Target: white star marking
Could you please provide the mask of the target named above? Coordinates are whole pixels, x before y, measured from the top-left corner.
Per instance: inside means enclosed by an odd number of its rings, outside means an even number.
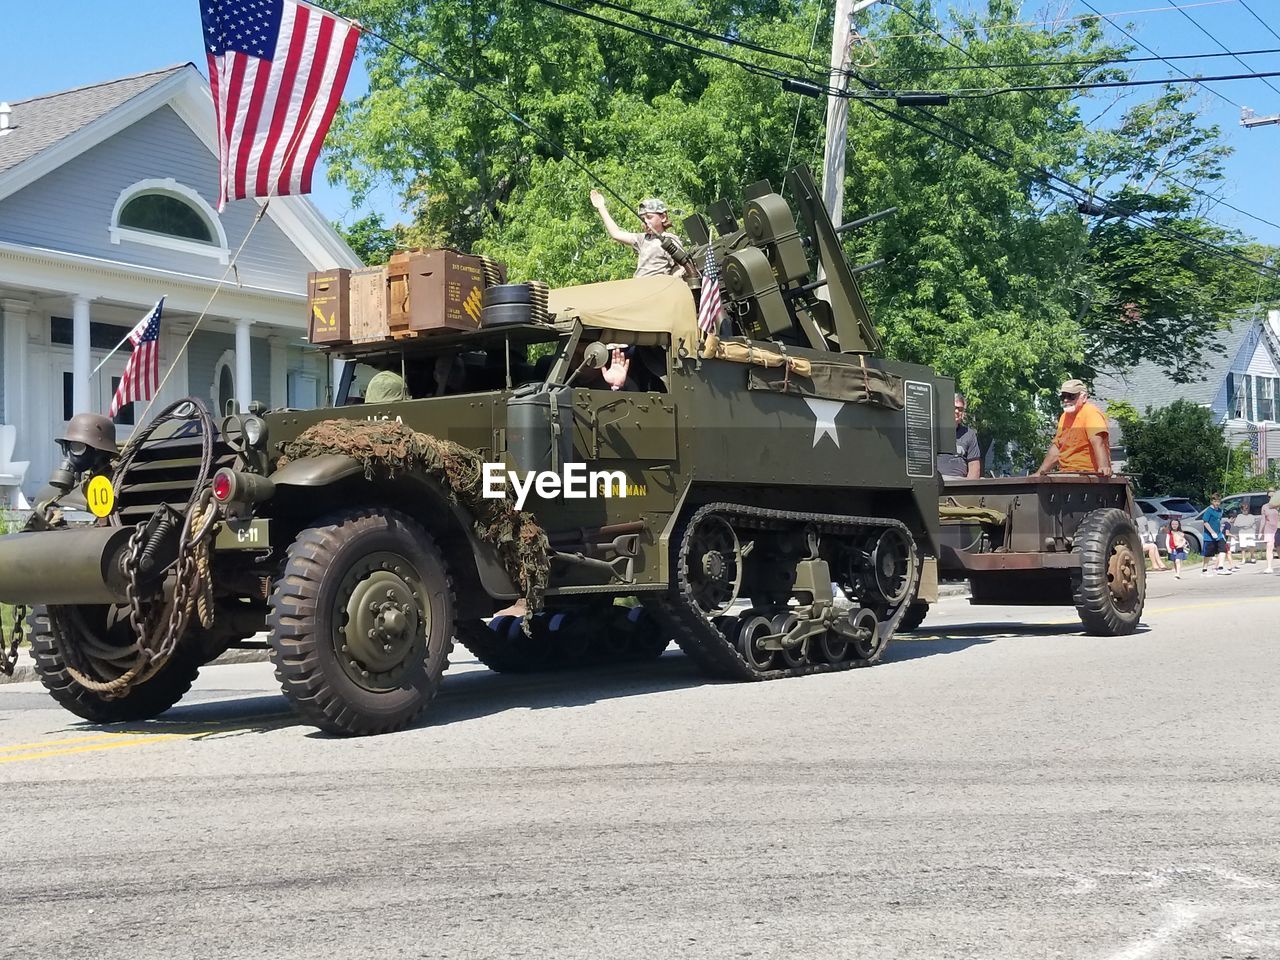
[[[839,449],[840,444],[837,430],[834,420],[844,406],[843,402],[804,397],[804,400],[816,417],[813,439],[813,447],[815,448],[824,435],[829,436]]]

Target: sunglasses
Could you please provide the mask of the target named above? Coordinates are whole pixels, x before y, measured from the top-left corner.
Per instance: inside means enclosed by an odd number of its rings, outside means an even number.
[[[1061,402],[1074,402],[1079,395],[1078,393],[1066,393],[1064,392],[1059,395]]]

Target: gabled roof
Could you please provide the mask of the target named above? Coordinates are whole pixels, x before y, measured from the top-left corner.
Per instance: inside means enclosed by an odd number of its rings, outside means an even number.
[[[208,83],[193,63],[185,63],[116,80],[12,103],[11,131],[0,136],[0,201],[165,105],[171,108],[209,148],[212,163],[217,164],[214,111]],[[306,196],[273,197],[267,214],[318,270],[337,266],[360,267],[361,261]]]
[[[158,70],[11,103],[10,131],[0,136],[0,174],[34,157],[114,110],[129,100],[186,69],[185,63]]]
[[[1099,375],[1094,382],[1093,396],[1102,401],[1128,401],[1141,413],[1148,407],[1155,408],[1166,407],[1180,398],[1202,406],[1211,406],[1249,334],[1264,322],[1254,318],[1240,318],[1221,334],[1218,345],[1197,357],[1185,357],[1184,368],[1194,376],[1190,381],[1182,383],[1174,381],[1154,362],[1142,362],[1130,370],[1112,375]]]

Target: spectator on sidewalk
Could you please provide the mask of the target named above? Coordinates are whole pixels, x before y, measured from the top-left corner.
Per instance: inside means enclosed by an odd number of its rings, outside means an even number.
[[[1265,550],[1267,564],[1264,572],[1269,574],[1273,573],[1273,560],[1276,549],[1280,542],[1280,496],[1273,490],[1268,490],[1268,501],[1263,507],[1261,513],[1262,522],[1261,533]]]
[[[1167,534],[1166,546],[1174,571],[1175,578],[1180,580],[1182,563],[1187,559],[1187,542],[1185,534],[1182,530],[1180,518],[1173,518],[1170,522]]]
[[[1232,530],[1236,535],[1242,563],[1251,564],[1256,563],[1256,554],[1258,542],[1259,524],[1260,516],[1251,513],[1249,500],[1246,496],[1242,502],[1240,510],[1231,523]]]
[[[1226,575],[1232,571],[1226,566],[1227,556],[1221,509],[1221,496],[1214,492],[1211,497],[1210,505],[1202,514],[1203,533],[1202,538],[1203,544],[1202,575],[1212,575],[1209,565],[1210,559],[1217,557],[1216,572],[1220,575]]]
[[[1146,556],[1152,563],[1152,569],[1156,571],[1163,571],[1168,569],[1162,559],[1157,541],[1158,525],[1149,518],[1143,517],[1138,520],[1137,524],[1143,544],[1143,549]]]

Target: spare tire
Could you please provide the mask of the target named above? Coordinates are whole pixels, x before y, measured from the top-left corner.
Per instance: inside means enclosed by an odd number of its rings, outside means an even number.
[[[481,320],[482,325],[486,327],[527,323],[533,322],[533,307],[527,303],[509,303],[496,305],[486,306],[482,309]]]
[[[518,284],[505,284],[487,287],[482,292],[482,305],[485,307],[512,304],[530,304],[532,299],[530,286],[526,283]]]

